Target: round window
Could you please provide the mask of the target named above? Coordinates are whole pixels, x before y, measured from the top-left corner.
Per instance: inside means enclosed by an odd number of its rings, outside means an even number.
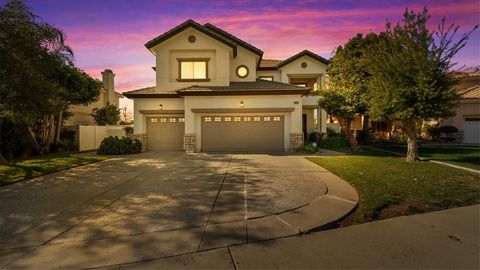
[[[248,68],[244,65],[242,65],[237,67],[236,72],[237,76],[241,78],[245,78],[247,77],[249,72]]]
[[[194,43],[196,41],[196,37],[194,35],[190,35],[188,38],[188,40],[190,43]]]
[[[307,63],[306,62],[302,62],[301,65],[302,68],[306,68],[307,67]]]

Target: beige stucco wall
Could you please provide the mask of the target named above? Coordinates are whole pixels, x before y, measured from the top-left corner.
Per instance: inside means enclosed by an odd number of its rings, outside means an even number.
[[[196,85],[228,85],[230,76],[230,60],[232,57],[232,48],[192,28],[189,28],[166,41],[152,48],[156,55],[156,86],[158,91],[172,91],[195,84]],[[178,63],[176,58],[202,58],[206,57],[211,59],[208,63],[209,82],[202,82],[196,83],[188,82],[177,82],[178,74]],[[196,39],[195,43],[190,43],[187,37],[191,35],[195,35]]]
[[[263,70],[259,70],[261,71],[257,71],[257,78],[261,76],[273,76],[274,81],[276,81],[280,82],[281,80],[281,71],[277,70],[267,70],[269,71]]]
[[[230,67],[230,81],[255,81],[257,76],[256,73],[256,64],[259,57],[247,50],[242,47],[238,46],[237,53],[237,57],[232,59]],[[249,71],[246,78],[241,78],[237,76],[236,71],[237,67],[241,65],[246,65]]]
[[[201,147],[201,116],[206,115],[202,113],[193,113],[190,109],[206,109],[210,108],[215,109],[240,109],[240,101],[244,102],[244,108],[294,108],[294,112],[264,113],[251,113],[252,116],[256,114],[261,115],[283,115],[285,118],[285,132],[284,136],[285,140],[285,149],[289,149],[289,143],[290,133],[295,133],[302,132],[302,122],[301,124],[302,111],[300,99],[300,96],[292,95],[287,95],[283,96],[234,96],[212,97],[205,97],[197,96],[185,97],[185,134],[196,134],[197,138],[197,151],[200,151]],[[227,113],[220,113],[223,115],[239,115],[239,113],[225,114]],[[211,112],[208,115],[213,115]]]
[[[154,99],[149,98],[147,99],[134,99],[134,134],[142,134],[146,133],[146,116],[139,111],[141,110],[158,110],[161,103],[164,110],[184,110],[184,99],[180,98],[176,98]],[[148,116],[161,116],[160,110],[158,115],[153,115],[149,114]]]
[[[307,56],[303,56],[294,61],[280,68],[281,74],[281,82],[289,83],[289,74],[294,75],[303,74],[308,75],[306,74],[317,75],[322,75],[326,74],[327,65],[319,62]],[[302,69],[301,64],[302,62],[307,62],[307,67]]]
[[[464,129],[464,118],[471,117],[480,117],[480,99],[472,99],[470,100],[463,100],[455,110],[456,114],[456,115],[447,119],[441,121],[441,125],[451,125],[457,127],[458,130],[463,131]]]

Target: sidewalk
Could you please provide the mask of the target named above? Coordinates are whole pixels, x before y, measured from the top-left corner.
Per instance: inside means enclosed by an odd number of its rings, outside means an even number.
[[[133,269],[138,268],[163,268],[204,268],[241,269],[278,268],[283,269],[290,268],[336,268],[340,269],[353,268],[374,269],[397,268],[415,268],[419,269],[434,268],[450,269],[459,268],[466,269],[471,268],[476,269],[480,268],[479,229],[479,221],[480,205],[471,206],[411,216],[407,216],[304,235],[250,244],[241,245],[161,259],[118,266],[109,268]]]

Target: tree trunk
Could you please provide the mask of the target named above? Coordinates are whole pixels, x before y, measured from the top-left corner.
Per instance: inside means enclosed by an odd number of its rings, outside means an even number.
[[[35,144],[36,151],[40,151],[41,147],[36,137],[36,135],[34,131],[33,132],[32,127],[28,127],[29,134],[30,134],[32,139]]]
[[[352,151],[356,151],[360,150],[359,144],[358,143],[355,137],[352,132],[351,127],[351,120],[337,117],[339,121],[341,128],[347,138],[348,141],[352,150]]]
[[[407,137],[407,154],[406,161],[409,162],[416,162],[420,160],[419,158],[419,154],[417,138],[416,133],[416,123],[415,119],[409,119],[403,122],[404,128],[405,133]]]
[[[61,110],[58,115],[57,124],[55,128],[55,130],[54,143],[58,143],[60,139],[60,134],[62,126],[63,118],[63,110]]]
[[[3,155],[4,154],[0,153],[0,165],[4,165],[9,164],[9,163]]]

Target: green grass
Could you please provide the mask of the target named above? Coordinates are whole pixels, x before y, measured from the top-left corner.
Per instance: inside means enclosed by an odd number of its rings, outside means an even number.
[[[363,152],[344,156],[316,157],[308,159],[342,178],[352,184],[360,195],[360,203],[354,214],[344,221],[344,225],[356,224],[379,219],[425,212],[480,203],[480,175],[438,164],[426,162],[408,163],[401,157],[377,151],[363,151]]]
[[[7,165],[0,165],[0,186],[42,175],[65,169],[81,165],[108,159],[106,157],[90,156],[74,156],[67,153],[58,153],[56,154],[50,154],[41,156],[37,156],[29,159],[15,161]]]
[[[420,153],[421,157],[428,159],[441,161],[473,169],[480,170],[480,147],[468,146],[443,146],[430,145],[426,146],[420,146]],[[406,154],[406,146],[396,145],[390,145],[386,146],[381,146],[375,147],[382,149],[396,152]]]

